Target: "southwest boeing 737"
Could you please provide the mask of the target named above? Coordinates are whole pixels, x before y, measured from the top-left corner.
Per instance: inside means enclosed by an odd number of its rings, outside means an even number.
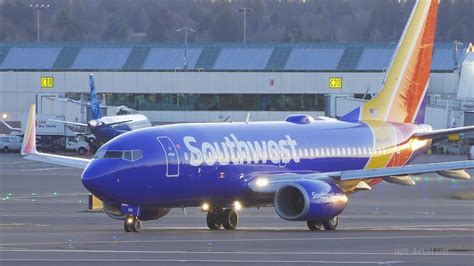
[[[339,119],[314,119],[307,115],[291,115],[283,121],[263,122],[178,124],[146,128],[125,133],[104,144],[91,160],[39,153],[35,150],[35,107],[31,106],[29,122],[22,149],[25,159],[40,161],[84,169],[81,182],[91,193],[103,201],[105,212],[111,217],[124,220],[124,230],[136,232],[142,228],[142,221],[160,219],[172,208],[199,206],[207,213],[207,224],[210,229],[236,229],[238,222],[238,208],[273,206],[280,217],[290,221],[306,221],[310,230],[335,230],[339,222],[338,215],[344,210],[352,193],[369,190],[381,181],[404,185],[415,185],[412,174],[436,173],[448,178],[469,179],[469,174],[463,169],[474,168],[474,161],[465,161],[412,165],[406,165],[414,158],[428,149],[432,140],[451,134],[474,130],[473,126],[432,131],[430,126],[417,123],[422,120],[425,107],[423,101],[428,87],[438,5],[439,1],[417,0],[379,92],[376,97]]]

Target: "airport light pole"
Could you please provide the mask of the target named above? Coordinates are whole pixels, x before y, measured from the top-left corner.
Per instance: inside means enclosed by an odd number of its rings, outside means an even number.
[[[456,39],[453,43],[454,47],[453,45],[453,59],[455,67],[455,69],[458,69],[458,56],[459,46],[463,45],[463,43],[457,40]]]
[[[30,4],[30,8],[35,8],[37,12],[37,42],[40,42],[40,12],[42,9],[46,9],[50,7],[50,5],[48,4]]]
[[[252,9],[247,7],[243,7],[238,9],[239,12],[243,12],[243,17],[244,17],[243,21],[244,27],[243,42],[246,43],[246,33],[247,29],[246,31],[247,25],[246,21],[247,16],[247,12],[252,12]]]
[[[184,59],[183,57],[184,63],[184,70],[186,71],[188,69],[187,64],[187,48],[188,32],[195,32],[195,30],[193,28],[185,26],[185,27],[180,28],[175,31],[178,32],[184,31],[185,33],[184,44],[185,42],[184,55]]]

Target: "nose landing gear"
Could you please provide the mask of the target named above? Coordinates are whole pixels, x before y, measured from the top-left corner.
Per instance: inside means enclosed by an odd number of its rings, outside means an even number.
[[[140,231],[142,227],[142,223],[138,217],[136,216],[127,216],[124,222],[124,228],[125,232],[138,232]]]
[[[225,229],[229,230],[233,230],[236,229],[238,222],[239,218],[238,217],[238,213],[233,209],[227,209],[223,211],[219,208],[216,208],[211,210],[207,212],[207,219],[206,219],[209,229],[214,230],[219,230],[222,225]]]

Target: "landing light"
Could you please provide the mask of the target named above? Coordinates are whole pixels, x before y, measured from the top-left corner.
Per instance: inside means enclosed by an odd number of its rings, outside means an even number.
[[[256,184],[258,187],[262,187],[268,185],[268,179],[264,178],[259,178],[258,180],[257,178]]]
[[[234,204],[235,211],[236,210],[240,210],[242,207],[241,203],[239,201],[235,201]]]
[[[210,206],[209,205],[208,203],[204,203],[203,205],[202,203],[202,211],[206,212],[209,211]]]
[[[8,118],[8,114],[7,113],[3,113],[2,115],[2,119],[6,120]]]
[[[133,222],[133,217],[132,219],[131,217],[127,219],[127,223],[130,224],[134,223]]]

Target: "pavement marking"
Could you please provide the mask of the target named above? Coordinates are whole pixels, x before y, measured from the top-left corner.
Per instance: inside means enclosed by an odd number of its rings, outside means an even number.
[[[299,260],[228,260],[218,259],[214,260],[182,259],[43,259],[12,259],[0,258],[0,261],[29,261],[64,262],[135,262],[159,262],[163,263],[170,262],[178,262],[182,263],[186,262],[209,263],[242,263],[246,264],[250,263],[283,264],[293,264],[297,263],[308,264],[375,264],[379,265],[384,264],[406,263],[403,261],[353,261],[355,260],[347,261],[333,261]]]
[[[50,249],[52,250],[44,249],[0,249],[0,252],[18,252],[41,253],[88,253],[113,254],[117,253],[124,254],[122,253],[137,254],[204,254],[208,255],[219,254],[253,255],[377,255],[412,256],[474,256],[474,253],[455,253],[449,254],[448,252],[444,253],[435,253],[431,252],[421,253],[423,252],[415,253],[405,253],[383,252],[311,252],[313,251],[306,252],[294,251],[296,252],[288,251],[210,251],[189,251],[173,250],[165,251],[147,250],[149,251],[141,250],[95,250],[73,249]]]
[[[5,165],[22,164],[40,164],[40,165],[44,163],[42,163],[33,161],[23,160],[24,161],[20,161],[14,162],[15,161],[9,162],[4,162],[0,163],[0,165]]]
[[[115,241],[109,240],[105,241],[101,240],[95,241],[73,241],[74,244],[90,244],[119,243],[174,243],[197,242],[259,242],[282,241],[310,241],[333,240],[362,240],[385,239],[412,239],[427,238],[425,239],[434,238],[472,238],[472,235],[442,235],[436,236],[432,235],[428,236],[419,235],[417,236],[412,235],[410,236],[385,236],[363,237],[332,237],[334,238],[326,237],[298,238],[251,238],[247,239],[243,238],[239,239],[189,239],[167,240],[127,240]],[[19,243],[0,243],[0,247],[5,246],[18,246],[37,245],[41,245],[64,244],[64,241],[56,241],[54,242],[41,242]]]
[[[91,193],[77,192],[74,192],[70,193],[57,193],[55,196],[54,193],[41,193],[33,195],[31,194],[16,194],[12,196],[8,196],[8,200],[24,199],[39,198],[54,198],[67,197],[82,196],[86,196],[90,194]]]
[[[2,170],[2,172],[24,172],[39,171],[52,170],[56,170],[73,169],[69,167],[49,167],[47,168],[42,168],[28,169],[24,169],[6,170]]]

